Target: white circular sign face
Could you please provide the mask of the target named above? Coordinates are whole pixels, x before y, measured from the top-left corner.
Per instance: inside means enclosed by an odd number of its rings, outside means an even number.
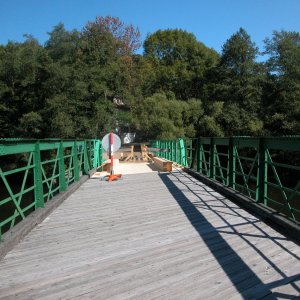
[[[119,136],[113,133],[113,146],[112,148],[114,152],[118,150],[121,146],[121,140]],[[105,135],[102,140],[102,147],[103,147],[105,151],[107,151],[109,150],[110,142],[109,144],[110,138],[110,133],[109,133]]]

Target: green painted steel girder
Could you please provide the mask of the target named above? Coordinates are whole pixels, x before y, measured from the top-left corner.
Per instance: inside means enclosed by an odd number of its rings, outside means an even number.
[[[6,227],[12,228],[16,223],[17,218],[25,219],[29,211],[44,207],[44,202],[49,200],[59,191],[65,191],[71,183],[78,180],[83,173],[83,167],[87,173],[92,167],[101,164],[103,152],[100,140],[63,140],[57,139],[37,140],[15,139],[0,139],[0,156],[15,155],[17,162],[21,153],[22,157],[22,166],[7,169],[7,166],[0,166],[0,180],[6,191],[6,194],[0,195],[0,241]],[[13,205],[14,209],[11,215],[5,216],[1,216],[2,207],[8,204]],[[23,195],[33,193],[33,198],[25,208],[22,204]],[[16,190],[15,183],[10,179],[17,175],[22,177],[20,187]],[[27,165],[24,167],[24,160],[27,160]]]
[[[259,202],[266,206],[281,207],[280,212],[284,213],[293,221],[300,222],[300,212],[299,208],[300,204],[296,206],[295,198],[299,199],[300,191],[300,175],[300,166],[295,165],[295,161],[299,160],[283,162],[282,159],[278,161],[272,159],[272,152],[275,158],[281,153],[289,152],[289,158],[300,154],[300,136],[276,137],[259,137],[235,136],[230,138],[208,137],[200,137],[196,139],[182,139],[170,141],[163,141],[157,140],[152,142],[153,146],[164,148],[169,147],[171,150],[167,157],[172,160],[184,166],[196,169],[199,173],[219,181],[223,184],[239,191],[250,197],[255,201]],[[284,174],[291,174],[291,181],[297,181],[294,187],[288,186],[284,186],[280,177],[280,170],[285,169]],[[279,194],[282,198],[281,202],[273,198],[269,193],[270,188],[277,189]],[[166,154],[158,153],[158,155],[165,157]],[[172,146],[172,141],[176,146]],[[287,182],[286,177],[284,182]]]

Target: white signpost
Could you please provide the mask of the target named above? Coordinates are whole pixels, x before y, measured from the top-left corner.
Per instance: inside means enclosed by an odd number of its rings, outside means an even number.
[[[105,135],[102,140],[102,145],[105,151],[107,151],[109,155],[109,159],[111,160],[111,175],[115,174],[114,173],[114,166],[113,162],[114,152],[120,149],[121,145],[121,140],[119,136],[113,133],[109,133]]]

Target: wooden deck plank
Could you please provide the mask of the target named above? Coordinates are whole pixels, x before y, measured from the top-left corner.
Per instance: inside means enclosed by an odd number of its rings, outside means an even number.
[[[265,224],[216,192],[182,172],[175,172],[171,174],[155,172],[135,175],[126,175],[123,180],[109,183],[93,179],[88,181],[70,197],[41,224],[36,227],[23,241],[0,262],[0,299],[93,299],[175,299],[240,298],[253,296],[253,287],[257,289],[259,297],[263,297],[286,290],[291,295],[297,296],[297,273],[300,269],[299,256],[299,246]],[[288,280],[295,280],[294,284]]]

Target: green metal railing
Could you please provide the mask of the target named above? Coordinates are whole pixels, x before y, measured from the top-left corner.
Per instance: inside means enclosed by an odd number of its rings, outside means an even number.
[[[65,191],[70,184],[79,180],[82,175],[102,164],[102,146],[100,140],[77,140],[75,141],[54,139],[46,140],[0,139],[0,241],[4,232],[12,228],[29,214],[38,208],[43,208],[45,203],[55,196],[57,193]]]
[[[290,137],[275,137],[255,138],[247,137],[213,138],[203,137],[192,139],[183,139],[167,141],[151,141],[153,147],[168,149],[168,152],[157,152],[157,155],[178,163],[179,164],[193,169],[203,175],[220,182],[225,186],[232,188],[241,192],[255,201],[264,205],[272,208],[286,215],[289,219],[300,222],[300,137],[298,136]]]

